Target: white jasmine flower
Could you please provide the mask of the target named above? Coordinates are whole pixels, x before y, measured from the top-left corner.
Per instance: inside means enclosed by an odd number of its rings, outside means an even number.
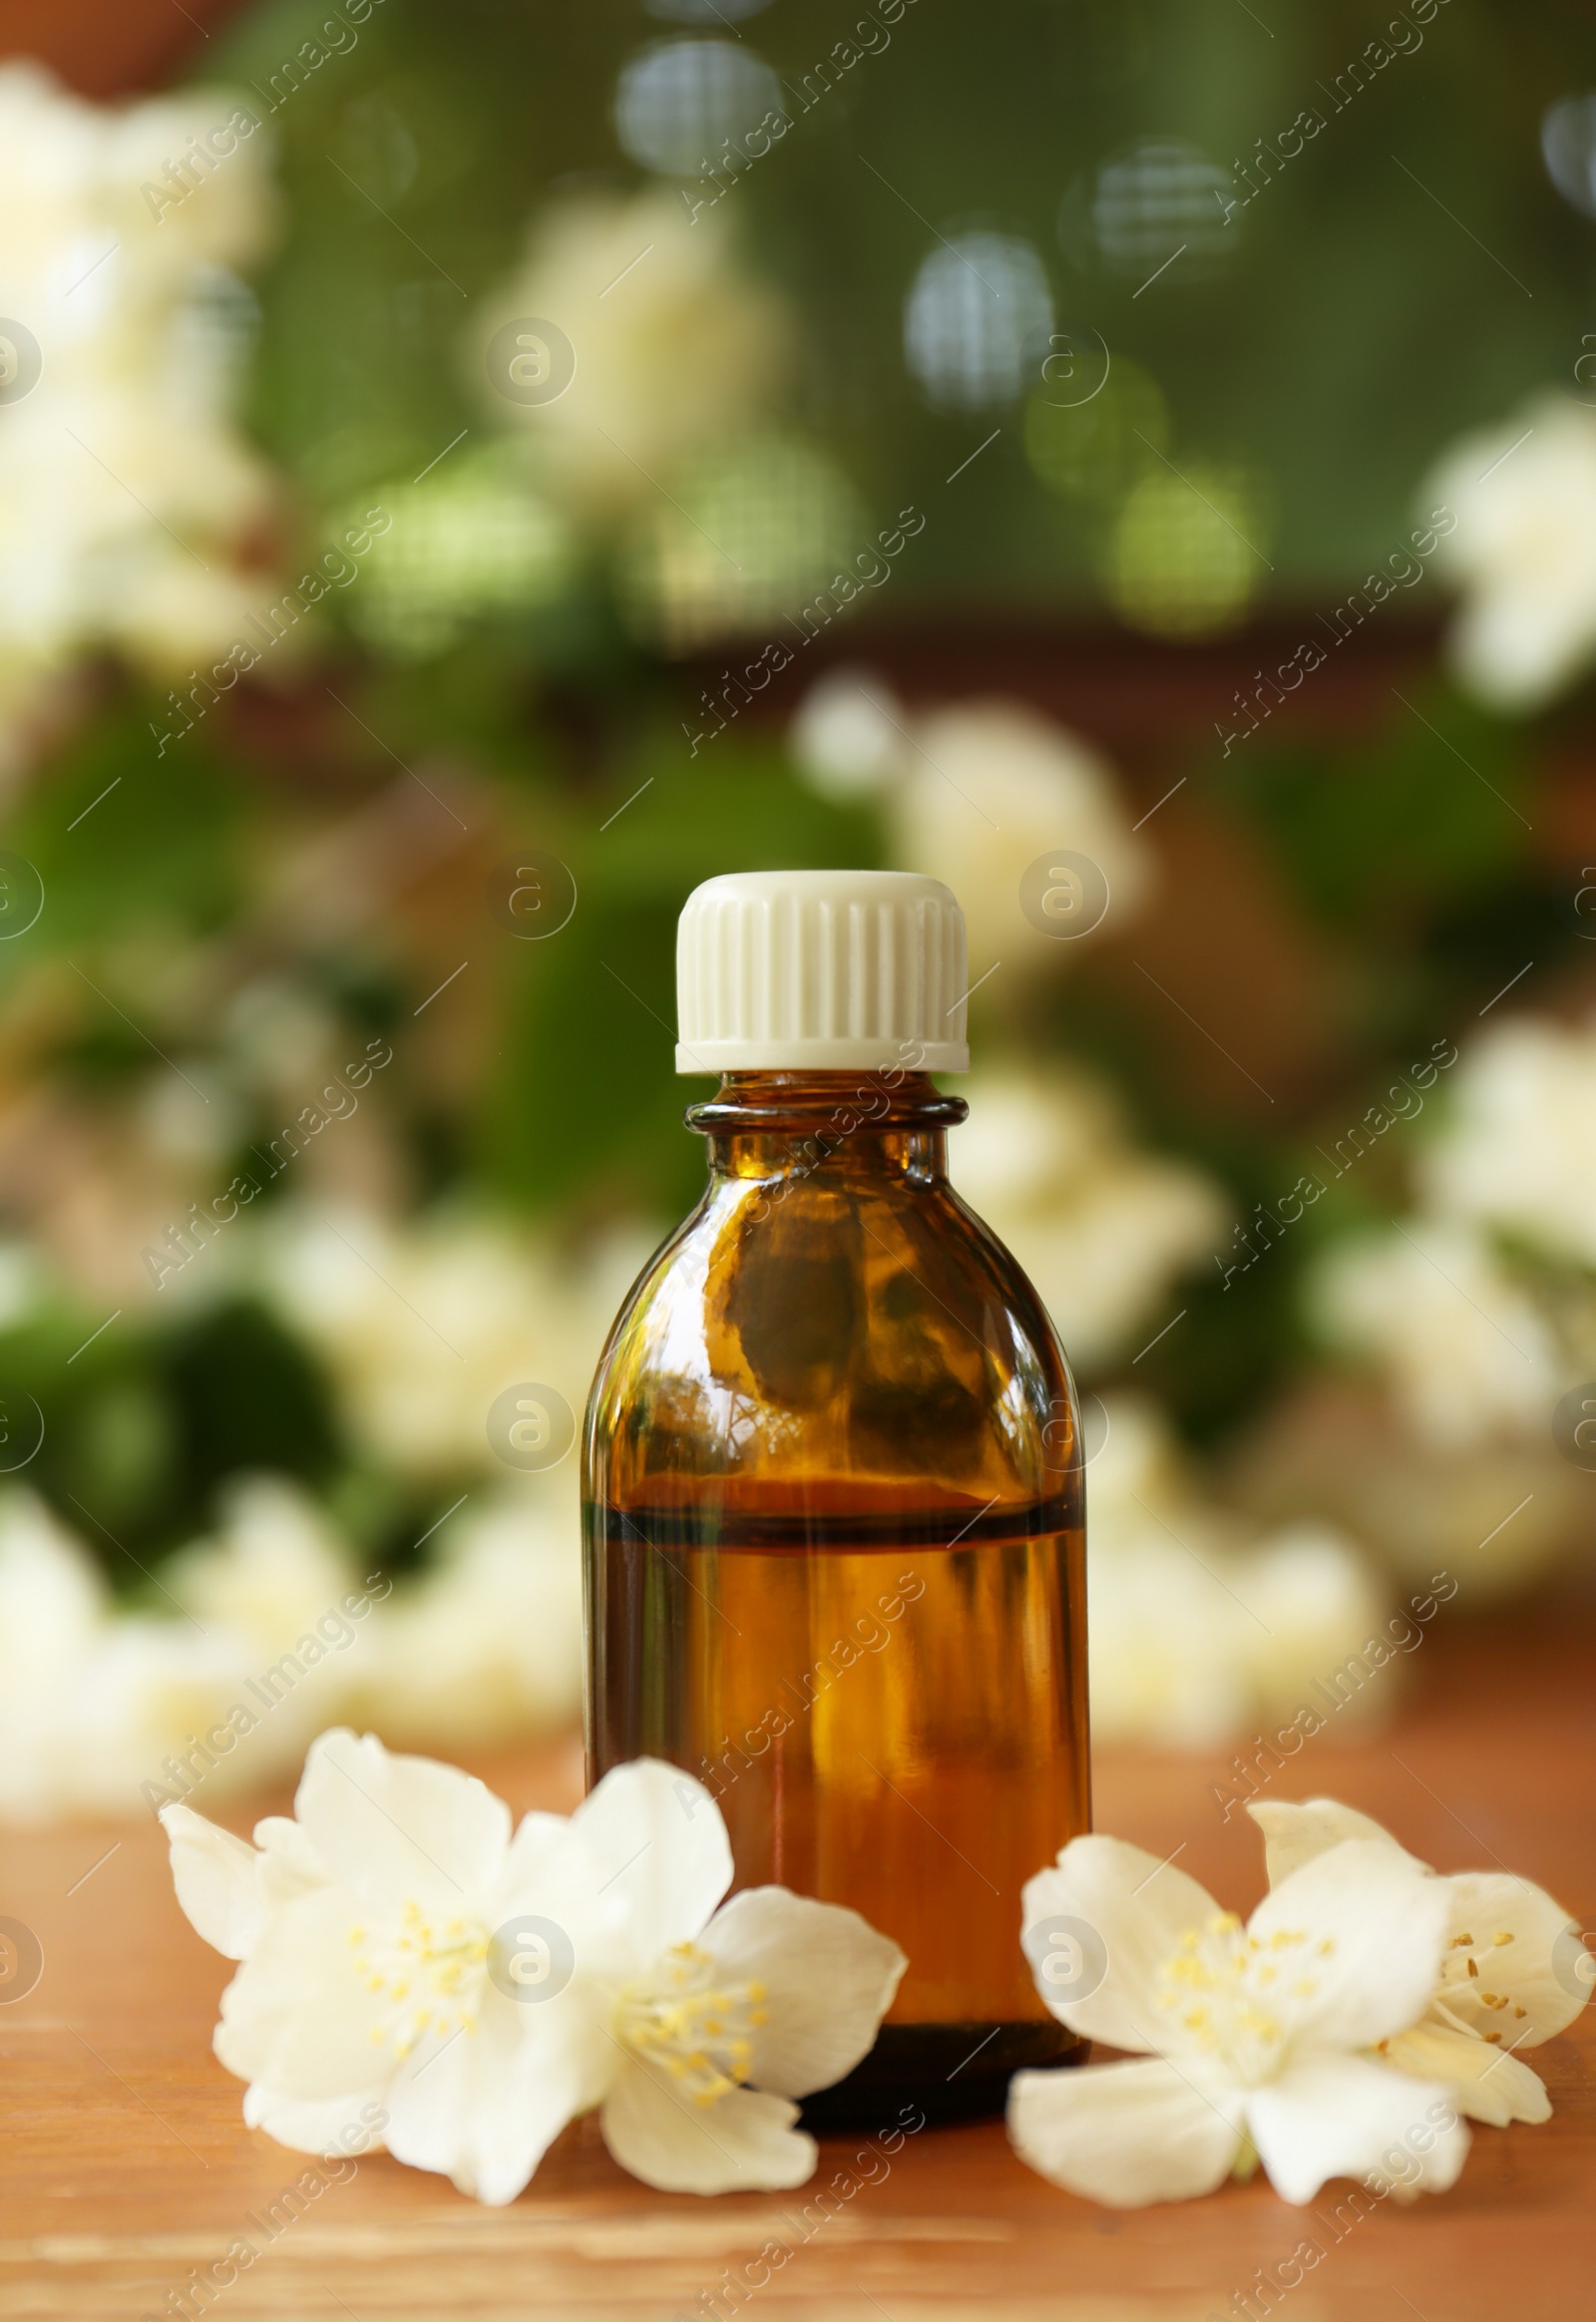
[[[1596,1018],[1575,1026],[1526,1016],[1505,1021],[1475,1042],[1455,1070],[1445,1127],[1423,1156],[1418,1177],[1427,1200],[1445,1214],[1506,1231],[1552,1259],[1583,1268],[1596,1267],[1596,1176],[1589,1165],[1596,1148]]]
[[[308,1741],[333,1719],[350,1714],[351,1703],[378,1659],[368,1587],[321,1510],[298,1483],[275,1474],[234,1477],[225,1489],[217,1534],[182,1551],[164,1567],[165,1583],[180,1606],[216,1638],[226,1638],[248,1680],[234,1694],[252,1722],[203,1779],[213,1794],[252,1786],[299,1763]]]
[[[598,2104],[610,2151],[649,2183],[698,2191],[798,2184],[813,2171],[815,2144],[793,2129],[795,2096],[839,2078],[868,2050],[906,1961],[853,1913],[761,1888],[715,1911],[733,1873],[724,1823],[705,1789],[671,1767],[647,1760],[613,1770],[570,1819],[534,1812],[513,1833],[508,1808],[479,1781],[444,1763],[391,1755],[375,1738],[333,1731],[311,1745],[291,1820],[273,1816],[257,1825],[253,1849],[179,1805],[164,1809],[180,1903],[202,1937],[242,1966],[223,1996],[215,2054],[247,2083],[244,2120],[298,2149],[329,2151],[352,2121],[382,2116],[387,2149],[493,2204],[514,2199],[565,2123]]]
[[[1137,915],[1153,888],[1153,855],[1130,827],[1108,763],[1092,745],[1016,700],[976,700],[922,714],[905,707],[877,671],[849,667],[830,671],[809,690],[789,730],[789,744],[801,776],[829,798],[881,795],[895,862],[941,878],[959,894],[967,918],[972,962],[1001,960],[1006,974],[1069,965],[1079,946],[1043,933],[1021,907],[1021,881],[1047,850],[1084,855],[1107,882],[1107,907],[1094,926],[1119,932]]]
[[[579,1509],[570,1464],[540,1489],[502,1497],[479,1509],[471,1505],[439,1534],[435,1568],[400,1586],[375,1615],[369,1644],[361,1648],[362,1700],[369,1718],[390,1740],[456,1747],[479,1746],[575,1721],[580,1716],[582,1673],[582,1585]]]
[[[966,914],[973,973],[1000,959],[1005,974],[1070,964],[1082,946],[1041,934],[1020,909],[1020,884],[1026,871],[1047,849],[1079,853],[1094,863],[1107,882],[1110,900],[1099,930],[1121,933],[1147,901],[1153,886],[1153,856],[1131,829],[1108,763],[1093,746],[1018,702],[999,699],[964,703],[915,720],[901,780],[888,801],[894,862],[945,880],[959,896]]]
[[[1552,1334],[1532,1298],[1472,1226],[1442,1217],[1421,1214],[1391,1236],[1351,1242],[1328,1255],[1310,1293],[1320,1321],[1340,1342],[1375,1359],[1390,1380],[1399,1407],[1418,1436],[1438,1447],[1459,1450],[1491,1435],[1541,1433],[1560,1392],[1560,1363]]]
[[[396,1227],[367,1211],[287,1216],[261,1236],[261,1287],[329,1364],[352,1428],[375,1458],[414,1476],[451,1475],[476,1468],[502,1475],[486,1430],[489,1411],[503,1388],[525,1381],[553,1387],[580,1412],[613,1307],[600,1314],[587,1277],[559,1268],[541,1245],[488,1219],[438,1217]]]
[[[1466,1443],[1437,1443],[1413,1432],[1400,1409],[1384,1399],[1377,1384],[1322,1376],[1291,1394],[1248,1438],[1228,1470],[1231,1487],[1260,1520],[1311,1514],[1349,1532],[1406,1588],[1421,1588],[1440,1571],[1456,1579],[1472,1607],[1525,1587],[1582,1534],[1588,1511],[1586,1477],[1557,1453],[1544,1409],[1532,1434],[1478,1433]],[[1361,1644],[1357,1634],[1311,1673],[1319,1676]]]
[[[1000,1067],[977,1076],[971,1087],[971,1118],[953,1138],[952,1169],[959,1190],[1016,1257],[1043,1300],[1078,1369],[1087,1374],[1137,1346],[1135,1336],[1183,1268],[1207,1257],[1226,1229],[1226,1203],[1217,1186],[1189,1164],[1136,1150],[1111,1090],[1085,1071],[1057,1068],[1045,1074]]]
[[[1009,2134],[1022,2158],[1056,2183],[1117,2208],[1205,2193],[1260,2160],[1281,2197],[1301,2206],[1333,2175],[1395,2174],[1397,2193],[1445,2189],[1458,2173],[1469,2139],[1438,2083],[1424,2087],[1361,2052],[1407,2029],[1423,2011],[1439,1971],[1446,1926],[1445,1896],[1392,1845],[1353,1839],[1306,1863],[1266,1897],[1245,1927],[1176,1866],[1109,1836],[1077,1837],[1024,1889],[1024,1946],[1045,2003],[1072,2031],[1131,2052],[1142,2060],[1015,2076],[1009,2098]],[[1061,1963],[1080,1996],[1058,1997]]]
[[[1088,1638],[1093,1728],[1099,1739],[1200,1749],[1249,1731],[1262,1716],[1295,1711],[1313,1678],[1339,1666],[1367,1640],[1383,1616],[1382,1598],[1345,1535],[1326,1526],[1295,1525],[1262,1537],[1208,1500],[1179,1458],[1167,1424],[1154,1405],[1118,1393],[1104,1399],[1106,1438],[1088,1468],[1087,1588],[1092,1610]]]
[[[815,2141],[794,2128],[797,2098],[835,2083],[867,2054],[908,1962],[901,1950],[856,1913],[772,1886],[747,1890],[721,1903],[732,1876],[731,1851],[719,1809],[702,1786],[658,1761],[642,1760],[607,1774],[572,1819],[598,1856],[609,1916],[596,1943],[590,2007],[602,2032],[595,2063],[604,2071],[600,2127],[611,2154],[633,2174],[664,2190],[705,2192],[797,2185],[814,2171]]]
[[[819,794],[839,801],[874,795],[891,783],[902,770],[910,714],[878,671],[866,667],[844,666],[828,671],[807,690],[788,729],[787,742],[801,775]]]
[[[551,2139],[593,2098],[587,2059],[555,2008],[520,2004],[488,1970],[495,1935],[516,1915],[549,1911],[552,1895],[566,1896],[575,1842],[560,1817],[530,1814],[513,1837],[509,1809],[473,1776],[422,1758],[391,1756],[375,1739],[334,1730],[311,1744],[291,1819],[271,1816],[256,1825],[252,1848],[180,1804],[163,1808],[179,1901],[200,1934],[241,1968],[223,1994],[213,2046],[222,2065],[248,2083],[243,2119],[294,2148],[325,2153],[369,2106],[388,2116],[383,2140],[399,2160],[447,2173],[461,2190],[501,2203],[521,2191]]]
[[[1376,1821],[1334,1800],[1322,1798],[1302,1803],[1259,1801],[1247,1807],[1265,1835],[1267,1866],[1272,1885],[1286,1881],[1305,1864],[1350,1840],[1380,1843],[1429,1877],[1445,1894],[1448,1916],[1446,1940],[1428,2006],[1414,2025],[1381,2042],[1379,2051],[1395,2066],[1424,2081],[1444,2083],[1461,2111],[1478,2121],[1501,2127],[1512,2121],[1539,2123],[1550,2117],[1551,2104],[1539,2077],[1517,2057],[1521,2048],[1538,2046],[1566,2029],[1589,1998],[1596,1961],[1585,1949],[1577,1926],[1546,1891],[1505,1871],[1439,1877],[1404,1851]]]
[[[1596,1369],[1596,1209],[1589,1158],[1596,1135],[1596,1018],[1571,1025],[1527,1016],[1492,1023],[1450,1073],[1433,1129],[1415,1153],[1416,1210],[1388,1235],[1354,1239],[1329,1251],[1309,1280],[1309,1312],[1334,1340],[1364,1359],[1390,1411],[1323,1387],[1302,1399],[1297,1417],[1274,1431],[1272,1491],[1341,1516],[1415,1578],[1443,1564],[1477,1593],[1519,1588],[1583,1539],[1583,1479],[1553,1440],[1552,1416],[1566,1390]]]
[[[576,374],[558,399],[528,408],[487,386],[486,401],[501,424],[534,428],[550,481],[583,510],[611,517],[649,499],[659,478],[693,450],[721,445],[747,422],[783,375],[790,334],[787,312],[776,293],[741,273],[733,261],[728,217],[707,210],[692,220],[674,191],[656,189],[628,197],[585,194],[539,212],[524,265],[484,315],[485,335],[474,354],[479,370],[490,334],[519,317],[546,317],[556,321],[576,352]]]
[[[1387,1618],[1387,1600],[1345,1534],[1324,1522],[1297,1520],[1266,1536],[1254,1551],[1236,1560],[1233,1583],[1249,1617],[1242,1633],[1258,1707],[1263,1715],[1291,1717],[1311,1695],[1311,1686],[1360,1650]],[[1349,1710],[1353,1720],[1396,1708],[1396,1679]]]
[[[1500,709],[1526,711],[1538,708],[1566,685],[1596,650],[1596,413],[1560,395],[1548,394],[1529,402],[1500,427],[1469,434],[1447,452],[1424,486],[1423,502],[1452,510],[1457,524],[1438,544],[1436,562],[1464,591],[1463,607],[1450,640],[1450,656],[1461,680],[1482,699]]]
[[[77,657],[111,644],[136,661],[176,674],[227,650],[262,591],[245,572],[275,511],[271,479],[234,424],[235,368],[224,311],[248,296],[229,270],[260,255],[271,229],[269,133],[241,100],[210,90],[110,110],[84,103],[32,63],[0,68],[0,313],[22,323],[42,355],[36,383],[7,407],[0,443],[0,720],[35,714]],[[193,190],[180,198],[168,165],[188,166]],[[188,161],[195,147],[213,156],[207,168]]]
[[[225,1714],[244,1673],[234,1641],[184,1618],[118,1614],[96,1560],[32,1493],[14,1488],[0,1503],[0,1817],[28,1823],[73,1814],[128,1815],[145,1810],[139,1783]]]
[[[281,1475],[261,1474],[232,1477],[224,1493],[218,1535],[179,1552],[164,1569],[178,1602],[201,1621],[228,1628],[269,1659],[293,1644],[354,1586],[351,1563],[323,1514],[301,1485]]]

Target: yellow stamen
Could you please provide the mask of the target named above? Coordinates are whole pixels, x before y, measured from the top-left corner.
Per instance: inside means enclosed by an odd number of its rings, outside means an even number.
[[[710,2106],[747,2079],[753,2064],[753,2045],[744,2034],[766,2021],[766,2011],[749,2003],[767,1997],[763,1983],[717,1988],[713,1984],[714,1965],[708,1954],[685,1942],[667,1953],[664,1975],[639,1979],[621,1993],[613,2020],[616,2037],[636,2055],[662,2067],[672,2080],[683,2083],[697,2105]]]

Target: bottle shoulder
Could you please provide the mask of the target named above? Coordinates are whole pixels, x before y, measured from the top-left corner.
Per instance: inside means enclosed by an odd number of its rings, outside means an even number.
[[[845,1480],[848,1491],[929,1491],[947,1504],[1035,1501],[1063,1490],[1076,1453],[1075,1409],[1066,1362],[1043,1306],[1014,1258],[943,1179],[842,1179],[822,1171],[802,1180],[717,1179],[640,1275],[610,1335],[590,1401],[587,1449],[590,1489],[653,1498],[670,1477],[685,1491],[708,1477],[779,1491],[785,1478]]]

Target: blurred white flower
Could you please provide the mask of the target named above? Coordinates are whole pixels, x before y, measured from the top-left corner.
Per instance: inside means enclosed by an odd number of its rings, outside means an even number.
[[[0,1817],[132,1812],[202,1785],[207,1798],[256,1787],[298,1760],[309,1737],[357,1703],[388,1731],[425,1740],[494,1741],[574,1720],[581,1697],[580,1549],[574,1457],[552,1475],[518,1475],[495,1460],[488,1413],[506,1385],[551,1385],[578,1413],[614,1310],[655,1236],[633,1227],[591,1245],[581,1269],[556,1268],[546,1253],[493,1226],[436,1221],[417,1229],[386,1229],[362,1212],[333,1221],[286,1213],[211,1258],[239,1294],[265,1291],[327,1358],[349,1423],[370,1456],[423,1481],[481,1468],[500,1486],[441,1528],[425,1569],[401,1582],[356,1567],[348,1544],[300,1483],[272,1474],[233,1478],[212,1531],[160,1566],[149,1612],[121,1611],[94,1557],[27,1491],[0,1500]],[[35,1266],[15,1250],[0,1250],[0,1310],[21,1314],[39,1293]]]
[[[1018,702],[992,700],[942,709],[914,720],[903,739],[899,781],[887,799],[893,860],[941,878],[958,894],[967,916],[972,960],[1000,961],[1006,973],[1067,965],[1078,956],[1074,942],[1043,930],[1022,904],[1021,882],[1046,853],[1084,855],[1102,876],[1106,907],[1091,927],[1118,932],[1138,914],[1153,888],[1153,857],[1129,827],[1108,764],[1092,746]]]
[[[13,1819],[48,1812],[64,1781],[58,1753],[68,1714],[64,1697],[99,1638],[106,1591],[88,1554],[29,1492],[13,1491],[0,1504],[0,1799]]]
[[[1290,1718],[1315,1697],[1313,1690],[1382,1629],[1387,1599],[1344,1530],[1324,1521],[1297,1519],[1269,1533],[1234,1559],[1234,1585],[1251,1618],[1237,1636],[1248,1655],[1257,1711],[1265,1719]],[[1393,1705],[1374,1694],[1348,1705],[1355,1720],[1380,1713]]]
[[[163,1570],[169,1593],[211,1635],[227,1641],[239,1676],[228,1705],[242,1705],[239,1738],[211,1766],[199,1766],[208,1795],[224,1795],[258,1785],[300,1761],[308,1740],[343,1713],[377,1659],[368,1576],[357,1576],[347,1548],[303,1487],[284,1476],[256,1475],[233,1478],[226,1491],[216,1534],[173,1556]],[[386,1598],[390,1582],[376,1592]]]
[[[1463,1448],[1485,1436],[1539,1431],[1547,1427],[1559,1390],[1560,1366],[1554,1339],[1536,1305],[1482,1238],[1468,1225],[1420,1214],[1396,1233],[1336,1248],[1322,1263],[1310,1291],[1316,1318],[1335,1340],[1378,1363],[1409,1424],[1424,1440],[1440,1448]]]
[[[397,1738],[478,1745],[576,1721],[581,1697],[581,1556],[575,1479],[533,1478],[446,1529],[439,1564],[395,1585],[385,1574],[357,1571],[337,1533],[299,1485],[283,1477],[236,1478],[214,1534],[166,1561],[156,1578],[162,1612],[121,1612],[92,1556],[31,1493],[16,1490],[0,1501],[0,1820],[31,1821],[86,1813],[124,1817],[200,1791],[216,1800],[261,1786],[294,1765],[326,1721],[360,1711]]]
[[[363,1714],[389,1741],[471,1748],[575,1721],[580,1716],[582,1679],[582,1579],[579,1508],[574,1476],[569,1489],[548,1478],[540,1491],[505,1497],[460,1517],[442,1535],[436,1566],[401,1587],[376,1616],[369,1648],[361,1660]]]
[[[1505,1020],[1474,1043],[1455,1071],[1444,1128],[1421,1158],[1417,1172],[1420,1191],[1439,1212],[1507,1233],[1554,1261],[1596,1269],[1596,1017],[1577,1027],[1524,1016]]]
[[[109,645],[165,673],[225,649],[262,592],[244,571],[273,510],[270,479],[233,424],[236,327],[227,317],[242,290],[226,270],[259,256],[271,232],[268,136],[262,126],[240,134],[238,101],[218,92],[194,93],[111,112],[69,95],[35,65],[0,67],[0,744],[17,750],[18,726],[77,657]],[[174,164],[189,168],[194,190],[178,200],[166,172]],[[190,158],[197,144],[213,157],[207,174]]]
[[[807,690],[788,729],[787,744],[804,779],[820,794],[840,801],[876,794],[893,782],[902,771],[910,713],[896,698],[884,678],[871,669],[849,665],[829,670]]]
[[[1447,1574],[1474,1610],[1526,1587],[1556,1561],[1568,1543],[1588,1534],[1588,1488],[1586,1475],[1558,1454],[1544,1411],[1531,1436],[1482,1432],[1468,1441],[1441,1444],[1417,1433],[1380,1382],[1322,1373],[1279,1401],[1241,1447],[1228,1469],[1227,1487],[1262,1525],[1313,1515],[1347,1531],[1421,1600],[1436,1575]]]
[[[226,1760],[205,1739],[224,1721],[243,1680],[243,1661],[234,1637],[200,1633],[188,1620],[112,1612],[64,1693],[70,1731],[62,1737],[59,1770],[62,1782],[47,1812],[125,1817],[148,1812],[153,1802],[145,1785],[153,1781],[165,1789],[165,1768],[186,1756],[199,1768],[212,1755],[219,1766]]]
[[[1480,1602],[1526,1586],[1587,1536],[1587,1495],[1564,1402],[1571,1388],[1596,1372],[1596,1205],[1588,1182],[1596,1123],[1596,1022],[1572,1025],[1520,1016],[1492,1026],[1456,1065],[1444,1104],[1412,1166],[1417,1206],[1393,1228],[1333,1245],[1308,1276],[1308,1319],[1363,1366],[1365,1377],[1320,1382],[1279,1408],[1244,1455],[1237,1482],[1258,1507],[1311,1506],[1350,1524],[1400,1572],[1415,1579],[1443,1564]]]
[[[350,1562],[327,1522],[303,1488],[283,1476],[265,1474],[235,1477],[227,1490],[217,1536],[182,1551],[166,1566],[166,1576],[181,1606],[206,1623],[230,1629],[270,1655],[291,1644],[352,1586]]]
[[[1152,891],[1155,859],[1128,824],[1109,763],[1091,745],[1017,700],[977,700],[919,715],[906,709],[877,671],[851,666],[830,671],[808,692],[789,729],[788,743],[802,777],[827,797],[882,793],[894,863],[941,879],[957,894],[966,914],[972,962],[978,974],[996,959],[1006,976],[1078,957],[1076,941],[1045,933],[1021,905],[1021,882],[1046,851],[1083,855],[1098,868],[1107,889],[1107,907],[1097,925],[1117,933],[1140,910]]]
[[[1165,1423],[1152,1405],[1127,1395],[1107,1398],[1107,1439],[1089,1463],[1087,1547],[1090,1685],[1094,1734],[1101,1740],[1200,1748],[1250,1729],[1261,1716],[1299,1707],[1312,1680],[1337,1668],[1367,1640],[1381,1618],[1382,1600],[1347,1541],[1328,1527],[1294,1525],[1266,1539],[1204,1501],[1182,1467]]]
[[[994,699],[944,709],[918,720],[903,779],[890,804],[895,862],[942,879],[959,897],[966,915],[973,968],[978,973],[998,959],[1007,972],[1073,957],[1076,945],[1041,933],[1020,907],[1023,874],[1048,850],[1084,854],[1106,880],[1110,899],[1102,928],[1118,934],[1152,892],[1153,862],[1149,849],[1130,829],[1109,765],[1092,746],[1020,703]]]
[[[692,220],[675,192],[652,191],[629,197],[586,194],[543,212],[533,228],[526,260],[484,315],[489,334],[522,317],[553,322],[575,349],[576,369],[570,385],[552,401],[526,407],[488,387],[489,406],[504,425],[534,428],[549,480],[583,510],[609,517],[653,498],[674,463],[695,450],[717,447],[746,424],[783,372],[791,338],[787,310],[777,295],[737,270],[730,255],[729,223],[711,210]]]
[[[1078,1370],[1088,1372],[1124,1352],[1181,1269],[1210,1252],[1226,1226],[1226,1204],[1217,1187],[1189,1165],[1139,1153],[1129,1141],[1113,1092],[1079,1070],[1058,1067],[1045,1074],[997,1069],[976,1076],[970,1087],[971,1117],[952,1139],[952,1170],[958,1189],[1013,1253],[1043,1300]]]
[[[93,1558],[33,1494],[16,1489],[0,1501],[0,1817],[24,1823],[74,1813],[132,1814],[143,1809],[139,1785],[167,1753],[183,1748],[218,1715],[239,1673],[229,1640],[208,1635],[193,1621],[116,1615],[111,1595]]]
[[[319,1073],[333,1071],[341,1027],[333,1010],[298,977],[270,971],[248,979],[227,999],[222,1019],[228,1064],[234,1077],[254,1093],[282,1104]]]
[[[612,1287],[610,1278],[567,1272],[536,1244],[489,1221],[442,1219],[395,1228],[366,1213],[299,1214],[273,1224],[259,1245],[262,1292],[311,1343],[332,1370],[346,1417],[370,1457],[420,1478],[496,1467],[487,1422],[496,1398],[509,1386],[530,1382],[554,1387],[580,1415],[614,1307],[600,1310]],[[638,1265],[646,1251],[639,1238],[630,1245]]]
[[[247,1132],[247,1114],[229,1077],[209,1056],[187,1056],[181,1068],[184,1078],[171,1073],[151,1074],[139,1092],[134,1113],[142,1144],[152,1157],[190,1173],[200,1170],[214,1171],[230,1159]]]
[[[1491,1027],[1456,1065],[1443,1111],[1413,1164],[1418,1206],[1393,1229],[1333,1246],[1308,1277],[1308,1316],[1335,1343],[1362,1361],[1388,1404],[1388,1416],[1326,1390],[1282,1414],[1255,1446],[1251,1489],[1262,1499],[1307,1501],[1350,1521],[1403,1572],[1416,1577],[1442,1562],[1482,1598],[1527,1585],[1587,1532],[1581,1474],[1553,1425],[1564,1392],[1596,1371],[1596,1206],[1589,1159],[1596,1146],[1596,1027],[1521,1017]]]
[[[1541,119],[1541,153],[1550,178],[1565,198],[1588,217],[1596,216],[1596,99],[1589,94],[1567,97],[1551,105]]]
[[[1554,393],[1531,400],[1501,427],[1470,433],[1449,449],[1425,483],[1423,503],[1452,511],[1457,523],[1437,548],[1436,563],[1462,590],[1463,605],[1449,641],[1449,654],[1460,680],[1484,701],[1503,710],[1533,711],[1567,684],[1596,652],[1596,412]]]
[[[1230,1592],[1229,1568],[1210,1516],[1161,1471],[1170,1455],[1150,1411],[1111,1397],[1108,1440],[1088,1469],[1089,1521],[1087,1531],[1089,1693],[1094,1735],[1100,1742],[1201,1748],[1246,1731],[1252,1709],[1246,1615]]]

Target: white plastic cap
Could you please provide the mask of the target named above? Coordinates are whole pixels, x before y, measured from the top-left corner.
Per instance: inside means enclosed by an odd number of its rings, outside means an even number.
[[[929,876],[881,871],[797,871],[725,875],[698,886],[680,914],[677,949],[678,1074],[764,1069],[789,1070],[874,1069],[894,1065],[934,1072],[967,1072],[967,948],[964,915],[951,890]]]

